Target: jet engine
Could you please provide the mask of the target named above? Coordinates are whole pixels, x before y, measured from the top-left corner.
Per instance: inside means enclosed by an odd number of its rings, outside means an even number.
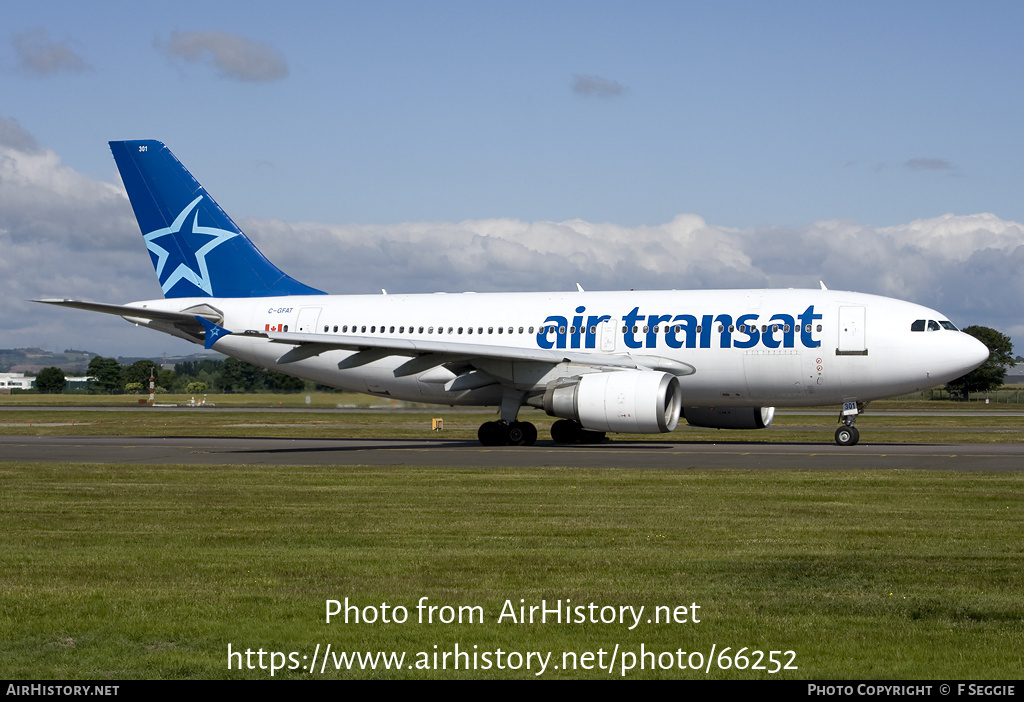
[[[622,370],[590,373],[577,377],[560,379],[549,384],[543,397],[542,406],[549,415],[574,420],[588,430],[639,433],[669,432],[675,429],[680,415],[681,395],[678,379],[672,374],[655,371]]]
[[[774,417],[775,407],[684,407],[681,414],[691,426],[710,428],[729,429],[760,429],[769,427]]]

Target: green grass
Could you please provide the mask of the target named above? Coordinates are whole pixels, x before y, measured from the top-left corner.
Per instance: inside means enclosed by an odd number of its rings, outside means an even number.
[[[555,665],[566,651],[692,651],[795,650],[798,669],[773,676],[796,678],[1018,678],[1024,659],[1024,576],[1024,473],[682,471],[321,467],[146,466],[0,463],[0,678],[269,678],[269,670],[228,670],[227,648],[312,654],[315,647],[408,652],[450,650],[552,651]],[[700,606],[698,623],[652,625],[495,623],[504,601],[572,600],[573,604]],[[325,600],[347,598],[361,606],[403,605],[411,612],[406,624],[325,623]],[[487,614],[483,623],[415,624],[420,597],[436,605],[479,606]],[[329,671],[324,677],[533,677],[533,671]],[[766,671],[712,668],[710,673],[689,670],[633,671],[625,677],[772,678]],[[549,670],[543,677],[620,677],[618,672]],[[310,677],[309,673],[283,670],[274,677]]]

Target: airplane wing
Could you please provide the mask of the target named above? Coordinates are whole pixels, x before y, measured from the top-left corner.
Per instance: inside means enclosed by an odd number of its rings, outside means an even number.
[[[279,363],[288,363],[311,357],[332,349],[350,350],[357,352],[338,365],[340,369],[353,368],[389,356],[408,356],[412,359],[394,370],[396,378],[416,374],[449,362],[470,362],[474,359],[485,359],[515,361],[528,361],[553,364],[568,363],[602,368],[641,369],[657,370],[681,376],[696,373],[695,368],[688,364],[658,356],[596,353],[565,349],[551,350],[422,339],[413,340],[350,335],[287,332],[247,332],[247,334],[265,336],[273,343],[292,345],[293,348],[277,359]]]

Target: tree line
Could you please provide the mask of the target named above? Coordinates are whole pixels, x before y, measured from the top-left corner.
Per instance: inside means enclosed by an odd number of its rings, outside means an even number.
[[[154,377],[155,391],[163,393],[206,393],[299,392],[307,389],[306,381],[274,371],[269,371],[237,359],[188,361],[175,364],[173,370],[163,369],[153,360],[141,360],[128,364],[121,364],[116,359],[96,356],[89,362],[87,374],[90,379],[87,390],[91,394],[149,394],[149,378]],[[36,377],[36,389],[43,393],[57,393],[65,391],[66,377],[60,368],[52,367],[41,370]]]

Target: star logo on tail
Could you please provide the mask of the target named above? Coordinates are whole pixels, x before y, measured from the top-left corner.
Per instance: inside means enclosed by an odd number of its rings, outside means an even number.
[[[206,260],[207,254],[239,233],[211,227],[199,226],[197,206],[204,196],[199,196],[184,208],[169,227],[152,231],[144,237],[148,249],[155,258],[155,268],[165,295],[181,280],[186,281],[213,297],[212,286]]]

